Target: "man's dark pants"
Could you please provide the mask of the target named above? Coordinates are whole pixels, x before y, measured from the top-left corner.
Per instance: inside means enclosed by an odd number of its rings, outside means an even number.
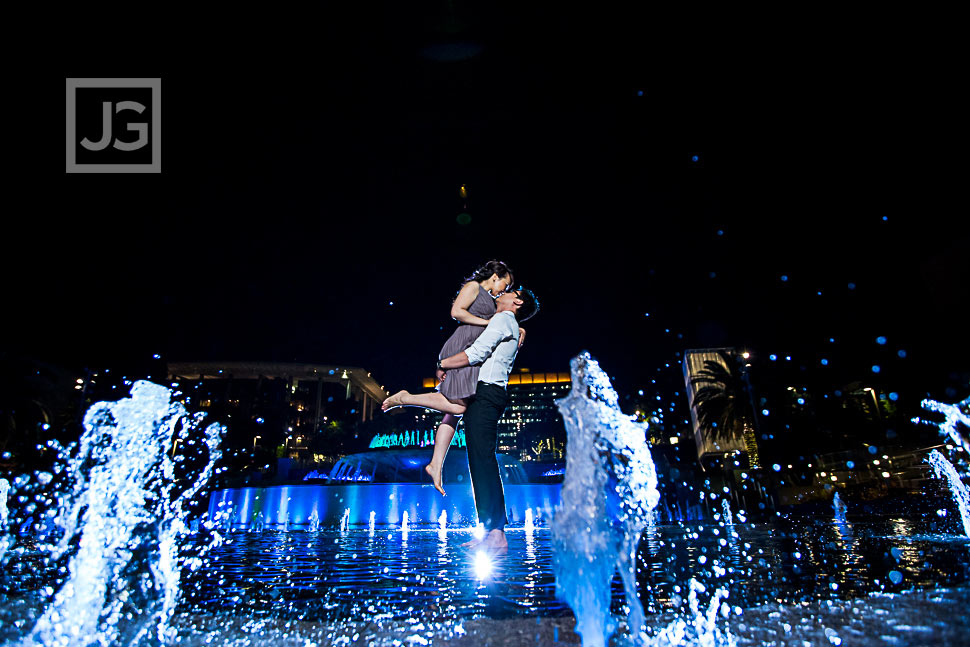
[[[505,388],[492,384],[478,382],[474,400],[469,405],[464,416],[465,432],[468,460],[478,518],[487,531],[504,528],[507,523],[504,490],[495,453],[497,446],[497,425],[506,408],[509,398]]]

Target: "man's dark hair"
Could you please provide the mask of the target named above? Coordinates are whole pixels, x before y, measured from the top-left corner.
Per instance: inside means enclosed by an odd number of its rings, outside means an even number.
[[[520,288],[516,290],[518,300],[524,301],[515,313],[517,321],[521,323],[527,320],[536,314],[539,309],[539,303],[532,290]]]

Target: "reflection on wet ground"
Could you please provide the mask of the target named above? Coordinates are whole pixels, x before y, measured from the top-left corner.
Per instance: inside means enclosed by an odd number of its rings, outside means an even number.
[[[503,618],[570,614],[568,607],[556,599],[552,574],[549,530],[540,527],[533,532],[509,530],[509,553],[484,561],[460,545],[471,533],[458,530],[400,530],[240,533],[211,552],[207,565],[183,579],[183,608],[195,612],[213,612],[242,607],[263,614],[303,619],[367,618]],[[970,580],[970,540],[956,536],[922,533],[905,519],[885,519],[859,524],[834,524],[830,519],[794,524],[780,520],[772,524],[718,524],[651,526],[644,532],[638,553],[638,589],[647,614],[660,614],[681,608],[691,578],[711,588],[728,588],[730,606],[742,609],[771,603],[792,604],[959,585]],[[618,580],[614,582],[614,601],[618,608],[623,602]]]
[[[183,573],[181,602],[173,622],[180,645],[366,645],[374,647],[449,641],[457,645],[540,645],[577,644],[571,610],[554,596],[549,530],[509,530],[509,553],[485,561],[460,545],[472,536],[467,530],[379,529],[237,533],[209,551],[201,565]],[[718,522],[647,527],[638,550],[638,584],[651,638],[645,644],[668,644],[656,637],[686,617],[690,580],[704,585],[698,599],[702,612],[716,589],[727,589],[725,613],[717,618],[724,630],[715,644],[760,645],[968,645],[970,622],[965,610],[970,602],[970,539],[929,532],[902,518],[886,518],[840,525],[829,519],[724,525]],[[38,612],[63,581],[56,564],[39,559],[25,541],[7,562],[0,585],[0,641],[15,640],[29,630]],[[618,579],[614,583],[614,606],[618,612],[624,602]]]

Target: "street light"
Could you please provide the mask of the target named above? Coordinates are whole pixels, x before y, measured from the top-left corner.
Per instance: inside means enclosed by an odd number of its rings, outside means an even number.
[[[257,442],[258,439],[262,439],[260,435],[256,435],[254,438],[254,449],[256,448]]]

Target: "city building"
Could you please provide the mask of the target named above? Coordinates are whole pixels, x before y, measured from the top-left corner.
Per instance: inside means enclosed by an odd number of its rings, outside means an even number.
[[[699,460],[724,458],[737,453],[746,453],[751,469],[760,467],[757,437],[757,421],[753,404],[754,400],[748,376],[748,353],[733,348],[690,349],[684,352],[683,371]]]
[[[508,386],[509,402],[504,415],[499,422],[497,443],[499,452],[518,453],[521,461],[564,458],[565,434],[563,421],[554,400],[567,396],[572,385],[569,372],[533,372],[526,367],[510,373]],[[422,386],[426,389],[434,388],[436,384],[435,378],[426,378]]]
[[[237,445],[251,443],[251,447],[280,448],[279,457],[303,460],[320,459],[312,453],[320,451],[320,437],[332,436],[351,426],[372,420],[381,403],[388,395],[380,384],[363,368],[312,364],[261,362],[170,362],[167,367],[169,380],[176,383],[190,406],[209,413],[214,419],[225,421]]]

